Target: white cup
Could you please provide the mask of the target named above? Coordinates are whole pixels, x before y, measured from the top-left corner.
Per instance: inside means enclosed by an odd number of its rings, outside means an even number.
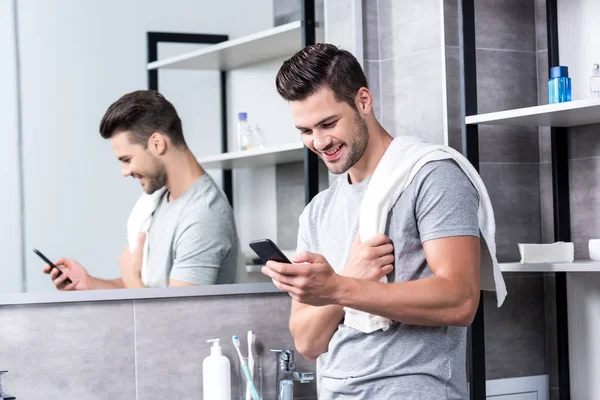
[[[591,260],[600,261],[600,239],[590,239],[588,245],[589,251],[589,255]]]

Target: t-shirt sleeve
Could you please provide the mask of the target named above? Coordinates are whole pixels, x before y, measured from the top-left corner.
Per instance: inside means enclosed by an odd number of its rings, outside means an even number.
[[[182,281],[197,285],[207,285],[216,283],[220,268],[233,246],[231,228],[226,220],[211,210],[200,210],[184,218],[182,231],[175,239],[173,248],[174,254],[173,266],[170,275],[170,279]]]
[[[461,168],[454,161],[447,160],[426,164],[417,175],[419,187],[416,194],[415,211],[421,242],[445,237],[460,236],[474,236],[479,237],[478,210],[479,204],[479,196],[477,191]]]
[[[311,251],[310,241],[309,240],[309,220],[308,222],[309,207],[306,207],[302,213],[299,218],[299,226],[296,252],[299,253],[307,251]]]

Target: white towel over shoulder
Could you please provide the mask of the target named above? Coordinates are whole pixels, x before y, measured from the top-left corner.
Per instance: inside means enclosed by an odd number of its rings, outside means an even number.
[[[127,224],[127,236],[129,247],[132,252],[136,250],[138,235],[142,232],[147,233],[151,224],[153,214],[161,200],[162,196],[165,192],[167,188],[162,188],[149,195],[150,194],[143,193],[138,199],[129,216]],[[148,246],[148,238],[145,239],[143,253],[143,260],[141,277],[144,285],[147,285],[147,268]]]
[[[476,170],[462,154],[447,146],[431,144],[410,136],[402,136],[394,139],[379,163],[372,177],[362,202],[359,223],[359,233],[362,242],[380,233],[385,233],[387,217],[394,203],[411,182],[414,177],[425,164],[432,161],[447,159],[453,159],[465,173],[479,194],[480,201],[478,210],[479,228],[482,237],[481,244],[481,286],[483,290],[496,291],[498,308],[501,306],[507,294],[506,287],[496,257],[495,230],[495,221],[491,202],[484,184]],[[381,329],[385,331],[392,325],[391,320],[345,307],[346,314],[344,324],[355,329],[368,333]],[[385,276],[381,282],[388,282]]]

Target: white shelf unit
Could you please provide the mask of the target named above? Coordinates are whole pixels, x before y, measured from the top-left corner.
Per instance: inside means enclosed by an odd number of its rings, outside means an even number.
[[[205,169],[223,169],[246,168],[288,163],[299,161],[303,161],[303,152],[304,146],[302,142],[289,144],[265,147],[264,148],[234,152],[229,152],[211,156],[199,157],[198,161]]]
[[[500,263],[501,272],[600,272],[600,261],[586,260],[577,260],[571,263],[540,263],[532,264],[510,263]]]
[[[170,69],[216,70],[230,70],[278,58],[292,55],[302,48],[302,25],[301,20],[234,39],[169,58],[152,62],[147,65],[148,70],[163,68]],[[323,36],[322,29],[317,27],[316,32],[318,38]]]
[[[539,126],[566,127],[570,127],[600,123],[600,99],[595,98],[568,102],[530,107],[476,115],[465,117],[465,124],[500,125]]]

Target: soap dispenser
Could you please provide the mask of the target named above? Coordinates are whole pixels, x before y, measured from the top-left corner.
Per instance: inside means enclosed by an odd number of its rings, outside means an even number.
[[[229,359],[222,355],[222,351],[220,345],[220,338],[206,341],[212,344],[210,355],[205,358],[202,365],[203,373],[203,399],[208,400],[231,400],[231,368]]]

